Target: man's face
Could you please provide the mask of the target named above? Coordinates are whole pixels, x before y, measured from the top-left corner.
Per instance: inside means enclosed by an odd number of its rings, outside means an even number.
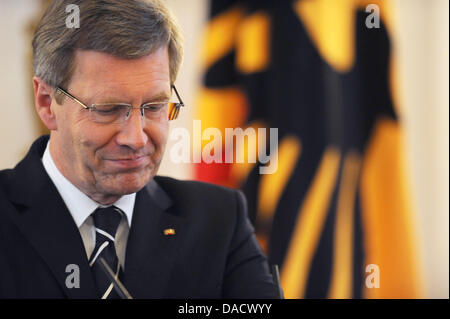
[[[155,175],[163,155],[168,133],[168,118],[167,109],[163,111],[161,117],[155,120],[142,119],[139,109],[133,109],[128,119],[123,124],[100,124],[92,122],[89,117],[89,112],[71,99],[65,97],[61,106],[52,101],[52,108],[55,112],[57,129],[51,133],[51,154],[57,166],[70,181],[94,200],[107,204],[116,200],[122,195],[139,191]],[[144,103],[169,100],[171,91],[169,71],[169,63],[167,47],[163,47],[149,55],[138,59],[129,60],[117,58],[107,54],[91,51],[77,51],[75,57],[75,70],[67,91],[86,104],[117,102],[128,103],[137,108]]]

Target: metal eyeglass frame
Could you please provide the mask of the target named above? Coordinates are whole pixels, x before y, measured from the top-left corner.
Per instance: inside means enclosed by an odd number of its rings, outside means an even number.
[[[185,106],[175,86],[172,83],[171,87],[175,92],[176,96],[179,101],[178,103],[174,103],[174,107],[170,111],[168,115],[169,120],[175,120],[179,114],[180,108]],[[59,86],[57,86],[56,89],[68,97],[82,106],[83,108],[91,111],[96,109],[94,105],[88,106]],[[142,104],[140,107],[133,107],[133,105],[126,103],[113,103],[119,105],[125,105],[129,107],[129,110],[127,114],[131,114],[130,113],[132,109],[140,109],[142,117],[144,115],[144,107],[148,105],[155,104],[161,102],[151,102]]]

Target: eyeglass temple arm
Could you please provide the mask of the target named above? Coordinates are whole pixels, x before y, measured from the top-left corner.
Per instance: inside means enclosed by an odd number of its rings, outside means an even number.
[[[175,86],[175,85],[172,84],[172,88],[173,88],[179,101],[180,101],[180,106],[183,106],[184,108],[184,103],[181,98]]]
[[[72,99],[79,104],[80,104],[83,108],[88,109],[90,108],[82,102],[66,91],[60,87],[58,85],[57,90],[59,91],[68,97]]]

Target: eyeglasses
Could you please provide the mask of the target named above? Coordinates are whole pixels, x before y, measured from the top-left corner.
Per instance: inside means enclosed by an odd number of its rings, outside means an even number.
[[[132,109],[140,109],[141,117],[151,120],[155,120],[160,119],[166,108],[168,108],[168,119],[173,120],[177,118],[179,114],[180,108],[184,106],[184,104],[179,95],[174,85],[170,86],[174,91],[179,102],[151,102],[142,104],[140,107],[133,107],[133,105],[125,103],[106,103],[94,104],[88,106],[76,98],[65,90],[58,86],[56,89],[82,106],[84,109],[89,110],[89,117],[93,122],[103,124],[113,124],[111,123],[119,124],[125,122],[130,116]]]

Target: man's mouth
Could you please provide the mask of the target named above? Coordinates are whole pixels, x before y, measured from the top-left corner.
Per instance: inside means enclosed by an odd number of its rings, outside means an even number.
[[[115,166],[119,168],[126,169],[132,169],[141,168],[147,166],[150,162],[150,157],[147,155],[144,155],[140,156],[126,157],[114,159],[106,159],[109,161]]]

